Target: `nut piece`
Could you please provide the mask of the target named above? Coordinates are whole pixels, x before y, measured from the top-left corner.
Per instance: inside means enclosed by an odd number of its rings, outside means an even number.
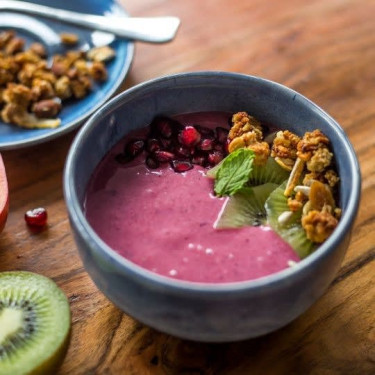
[[[56,98],[52,99],[42,100],[33,104],[32,108],[32,112],[39,118],[54,118],[60,112],[61,108],[61,101],[59,98]]]
[[[329,166],[331,163],[333,156],[333,154],[329,151],[327,147],[321,147],[323,148],[318,148],[313,154],[311,158],[306,164],[307,169],[312,172],[323,172],[325,168]]]
[[[310,210],[307,215],[302,218],[302,225],[306,233],[307,238],[316,243],[321,243],[325,241],[332,233],[338,224],[338,220],[330,213],[326,211]]]
[[[107,46],[103,46],[99,47],[95,47],[88,51],[87,54],[87,58],[90,60],[101,62],[105,62],[110,60],[114,58],[116,54],[114,50],[111,47]]]
[[[102,62],[94,61],[91,66],[89,70],[91,75],[95,81],[106,81],[108,76],[108,74],[105,66]]]
[[[232,121],[233,125],[229,132],[228,139],[231,140],[241,136],[246,133],[250,132],[254,132],[257,141],[263,140],[262,129],[259,121],[245,112],[237,112],[232,117]]]
[[[272,145],[271,155],[280,166],[285,169],[291,171],[297,157],[297,145],[301,138],[286,129],[285,131],[278,131]]]
[[[26,108],[29,104],[32,98],[32,94],[31,90],[27,87],[23,85],[19,84],[9,83],[6,89],[4,90],[3,95],[3,100],[7,103],[11,103],[16,104],[22,107]]]
[[[22,51],[22,50],[24,47],[25,42],[23,39],[16,37],[14,37],[6,44],[5,49],[5,53],[8,55],[13,55],[18,52]]]
[[[73,33],[69,33],[63,32],[64,33],[60,33],[60,39],[63,44],[70,45],[74,45],[78,43],[79,39],[77,35]]]
[[[305,161],[309,161],[313,155],[313,152],[320,148],[328,146],[329,142],[328,138],[318,129],[317,129],[312,132],[306,132],[302,139],[297,146],[297,156]]]
[[[232,116],[232,122],[234,124],[229,132],[228,137],[230,141],[228,148],[229,153],[230,153],[240,148],[246,148],[251,150],[255,153],[254,165],[264,165],[267,161],[270,151],[269,144],[262,141],[263,137],[261,126],[259,121],[245,112],[238,112]]]
[[[69,98],[73,95],[72,92],[70,85],[70,81],[68,77],[67,76],[63,76],[57,80],[55,84],[56,95],[61,99],[63,100]]]
[[[47,53],[45,47],[40,43],[39,43],[36,42],[31,44],[29,50],[36,54],[37,55],[43,58],[47,56]]]

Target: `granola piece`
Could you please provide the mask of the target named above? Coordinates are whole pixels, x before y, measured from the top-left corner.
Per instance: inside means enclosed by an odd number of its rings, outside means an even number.
[[[45,47],[41,43],[35,42],[30,45],[29,50],[33,52],[35,54],[42,58],[44,58],[48,55],[47,54]]]
[[[238,137],[239,137],[249,132],[254,132],[255,136],[256,136],[256,140],[261,141],[263,138],[262,129],[259,121],[245,112],[237,112],[232,117],[232,121],[233,125],[228,134],[228,139],[231,141]]]
[[[54,73],[53,73],[47,68],[42,67],[38,67],[34,72],[33,74],[33,78],[38,78],[49,82],[52,84],[54,84],[56,82],[57,78]]]
[[[277,132],[276,136],[273,141],[271,152],[271,156],[274,157],[276,162],[283,168],[287,170],[291,171],[297,157],[297,145],[301,138],[290,131],[286,130]]]
[[[27,108],[29,104],[32,99],[32,94],[31,89],[21,84],[9,83],[3,93],[3,100],[7,103],[12,103],[22,107]]]
[[[235,138],[229,143],[228,148],[229,153],[230,153],[240,148],[243,148],[255,143],[258,142],[257,137],[255,132],[251,131],[248,132],[243,134],[242,135]]]
[[[86,76],[80,76],[76,79],[72,79],[70,82],[70,86],[72,90],[74,97],[78,98],[82,98],[87,95],[90,90],[91,90],[92,86],[91,80]]]
[[[62,32],[64,33],[60,33],[60,39],[63,44],[70,45],[74,45],[78,43],[79,39],[78,35],[72,33]]]
[[[325,172],[324,177],[330,187],[332,188],[338,183],[339,179],[338,175],[337,174],[333,169],[330,169]]]
[[[298,199],[294,199],[290,197],[289,197],[287,201],[288,206],[290,211],[294,212],[298,211],[303,208],[303,203],[297,200]]]
[[[49,99],[55,97],[55,91],[53,86],[49,81],[43,80],[39,78],[35,78],[34,80],[33,78],[31,90],[33,95],[33,100],[36,101],[45,99]]]
[[[268,143],[264,142],[256,142],[246,147],[253,151],[255,155],[254,162],[253,160],[254,165],[265,165],[269,156],[270,152],[269,146]]]
[[[16,37],[15,37],[11,39],[10,40],[5,46],[4,50],[7,55],[13,55],[23,50],[25,42],[24,39]]]
[[[34,73],[38,67],[38,65],[31,63],[25,63],[22,68],[18,73],[17,77],[20,83],[25,85],[27,86],[31,86],[31,85],[33,78]]]
[[[89,60],[101,62],[106,62],[114,58],[116,54],[116,53],[111,47],[107,46],[102,46],[100,47],[95,47],[88,51],[87,53],[87,57]]]
[[[14,58],[15,62],[19,63],[21,65],[28,63],[36,64],[37,63],[41,60],[41,57],[32,51],[28,50],[26,51],[20,52],[15,55]]]
[[[54,86],[55,87],[56,95],[62,100],[70,98],[73,95],[72,90],[70,86],[70,79],[66,76],[64,75],[57,80]]]
[[[294,198],[290,197],[288,198],[287,203],[290,210],[290,211],[295,212],[301,209],[306,202],[308,198],[303,192],[299,191],[295,194]]]
[[[94,61],[90,67],[89,69],[90,73],[90,74],[95,81],[100,81],[102,82],[107,80],[108,75],[107,70],[104,64],[101,62]]]
[[[38,119],[34,114],[28,113],[26,109],[18,104],[12,103],[8,103],[1,112],[1,116],[4,122],[11,123],[15,124],[21,127],[28,128],[55,128],[60,125],[61,122],[60,119]]]
[[[318,148],[325,147],[329,144],[329,140],[318,128],[312,132],[306,132],[300,142],[298,142],[297,149],[297,156],[305,161],[309,161],[313,155],[313,154]]]
[[[307,161],[306,166],[309,171],[314,172],[323,172],[325,168],[329,166],[331,163],[333,156],[333,154],[329,151],[327,147],[321,147],[314,151],[312,157]]]
[[[338,223],[338,221],[332,214],[327,211],[310,210],[302,219],[302,226],[306,233],[307,238],[316,243],[321,243],[325,241],[332,233],[336,227]]]
[[[58,97],[53,99],[42,100],[33,104],[32,108],[32,112],[39,118],[54,118],[60,111],[62,106],[61,105],[61,101]]]
[[[258,142],[256,132],[250,131],[232,140],[228,146],[229,154],[239,148],[246,148],[251,150],[255,153],[254,165],[264,165],[267,161],[270,151],[269,146],[267,142]]]
[[[19,66],[20,65],[15,62],[13,57],[3,56],[5,57],[0,58],[0,85],[5,86],[7,83],[14,82],[16,78],[18,72],[20,68]]]
[[[80,75],[88,75],[89,73],[89,68],[87,62],[83,59],[78,59],[74,62],[73,67],[77,69],[77,74]]]

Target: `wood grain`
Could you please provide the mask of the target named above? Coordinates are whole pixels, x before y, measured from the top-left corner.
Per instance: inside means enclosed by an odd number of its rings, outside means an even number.
[[[375,373],[375,214],[375,171],[374,167],[375,149],[375,21],[375,0],[287,0],[283,1],[239,0],[229,2],[222,0],[189,1],[179,0],[121,0],[131,15],[139,16],[174,15],[181,17],[182,25],[174,42],[163,45],[137,44],[134,62],[123,89],[152,78],[172,73],[203,70],[224,70],[256,75],[280,82],[304,94],[331,114],[345,129],[359,157],[363,179],[362,202],[349,250],[337,277],[325,295],[297,320],[281,330],[257,339],[228,344],[202,344],[180,340],[145,327],[117,309],[99,292],[84,270],[71,234],[62,192],[62,172],[66,156],[74,134],[70,134],[52,142],[23,150],[2,152],[8,175],[11,195],[9,220],[0,240],[0,270],[30,270],[52,277],[66,293],[70,300],[73,323],[71,345],[59,374],[125,374],[134,375],[161,374],[228,375],[257,374],[368,375]],[[49,215],[48,229],[38,234],[29,231],[23,221],[24,211],[40,205],[47,208]]]

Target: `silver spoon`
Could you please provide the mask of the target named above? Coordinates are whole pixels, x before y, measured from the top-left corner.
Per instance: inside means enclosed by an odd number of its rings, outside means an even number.
[[[75,12],[44,6],[22,1],[8,0],[0,0],[0,10],[11,10],[19,12],[42,16],[73,24],[87,28],[109,32],[123,38],[154,43],[161,43],[171,41],[175,36],[180,23],[179,17],[152,17],[148,18],[132,17],[110,15],[106,16],[99,16]]]

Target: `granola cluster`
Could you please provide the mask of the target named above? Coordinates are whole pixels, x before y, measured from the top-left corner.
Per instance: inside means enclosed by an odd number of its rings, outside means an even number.
[[[284,169],[290,172],[289,179],[284,194],[286,196],[290,214],[298,211],[302,212],[301,224],[306,233],[307,238],[316,243],[322,243],[329,237],[337,225],[341,214],[341,209],[337,207],[333,196],[339,180],[333,164],[333,154],[330,149],[329,139],[318,129],[304,134],[302,138],[288,130],[280,131],[276,133],[271,146],[271,152],[267,143],[263,141],[262,127],[259,121],[245,112],[240,112],[233,115],[232,119],[233,125],[228,136],[229,145],[228,149],[230,153],[239,148],[244,147],[254,150],[255,155],[255,165],[264,165],[269,155]]]
[[[233,115],[232,120],[233,125],[228,135],[228,142],[229,140],[228,150],[230,153],[240,148],[247,148],[253,151],[255,155],[254,164],[257,165],[264,165],[266,162],[270,153],[270,149],[268,143],[263,141],[262,127],[259,121],[245,112],[238,112]]]
[[[55,128],[61,123],[57,116],[62,107],[62,101],[69,99],[80,99],[86,96],[92,90],[94,81],[101,82],[107,80],[107,71],[104,63],[115,56],[115,52],[108,46],[95,48],[87,52],[70,50],[63,55],[54,55],[49,64],[46,51],[41,43],[33,43],[25,50],[25,41],[21,38],[17,37],[14,31],[2,31],[0,35],[0,117],[4,122],[14,124],[26,128]],[[62,34],[62,42],[67,45],[72,45],[78,43],[78,38],[73,34]]]

